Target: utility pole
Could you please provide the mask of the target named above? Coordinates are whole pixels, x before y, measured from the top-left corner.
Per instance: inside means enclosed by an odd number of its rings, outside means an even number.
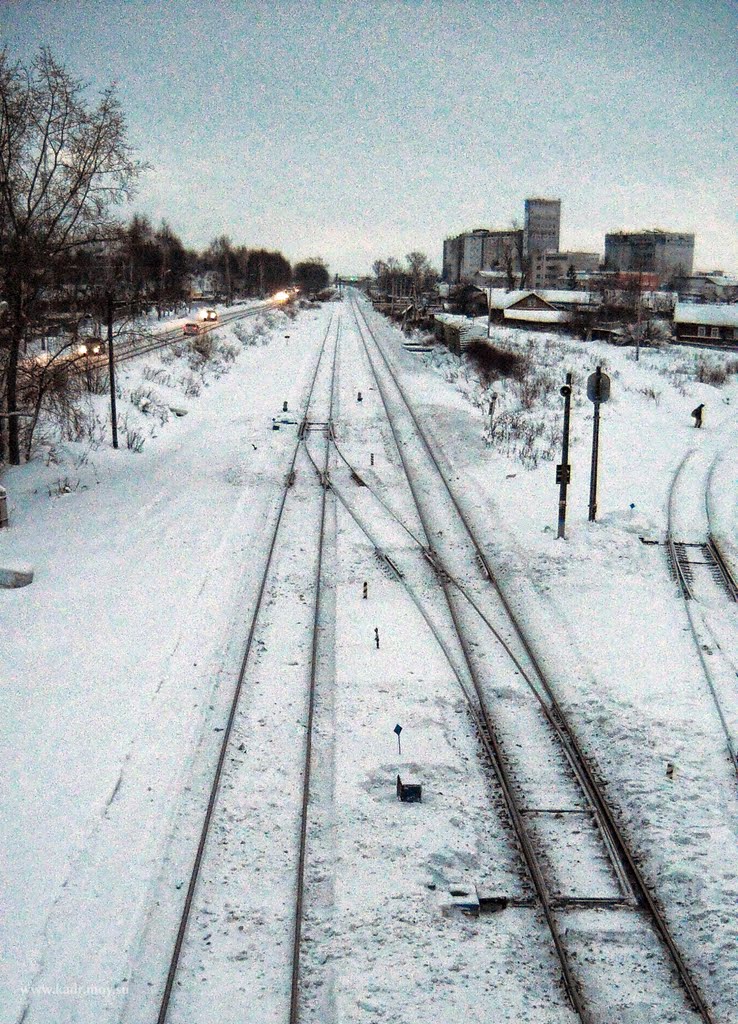
[[[118,449],[117,419],[116,402],[114,356],[113,339],[113,294],[111,289],[107,290],[107,330],[110,395],[112,430],[113,448]]]
[[[570,472],[571,468],[568,462],[569,434],[570,424],[570,410],[572,386],[572,374],[567,372],[565,385],[561,387],[560,392],[564,399],[564,417],[562,451],[562,462],[557,468],[556,479],[560,486],[558,517],[558,527],[557,538],[565,538],[566,505],[567,487],[570,480]]]

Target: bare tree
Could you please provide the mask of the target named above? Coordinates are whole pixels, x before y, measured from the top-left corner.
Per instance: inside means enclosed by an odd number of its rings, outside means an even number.
[[[160,320],[166,308],[176,308],[179,301],[184,297],[187,268],[187,260],[185,251],[181,241],[166,221],[162,220],[159,228],[154,236],[156,250],[157,288],[157,312]]]
[[[507,281],[507,290],[512,291],[515,287],[515,281],[516,269],[518,261],[518,250],[512,238],[506,239],[502,242],[502,259]]]
[[[330,278],[327,266],[321,257],[311,257],[295,265],[293,269],[293,276],[296,283],[307,293],[316,294],[328,286]]]
[[[39,311],[41,292],[55,265],[83,247],[108,240],[115,234],[110,215],[111,208],[129,197],[142,165],[134,160],[126,139],[125,121],[113,85],[104,90],[94,108],[85,103],[83,84],[76,80],[43,48],[29,66],[9,61],[7,50],[0,53],[0,285],[3,299],[7,300],[8,346],[5,373],[5,396],[9,415],[8,442],[10,463],[20,464],[20,447],[17,414],[19,356],[25,331]]]
[[[515,247],[520,275],[519,288],[522,289],[529,285],[530,269],[531,263],[530,256],[525,252],[524,235],[524,230],[518,219],[514,218],[511,225],[512,229],[515,233],[514,247]]]
[[[423,253],[416,251],[407,254],[405,258],[408,266],[408,272],[411,280],[413,297],[416,303],[425,286],[427,280],[433,273],[428,257]]]
[[[398,285],[401,275],[401,265],[397,258],[390,256],[385,262],[389,284],[389,290],[391,291],[393,300],[398,291]]]
[[[388,291],[388,268],[386,262],[378,258],[372,265],[372,269],[377,283],[377,287],[382,291]]]
[[[212,260],[215,268],[222,282],[222,289],[227,305],[231,305],[233,300],[233,278],[238,272],[238,263],[231,239],[228,235],[221,235],[212,241],[207,254]]]

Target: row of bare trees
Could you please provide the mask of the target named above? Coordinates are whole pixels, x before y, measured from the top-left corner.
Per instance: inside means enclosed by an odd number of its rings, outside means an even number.
[[[138,178],[147,167],[136,159],[128,142],[126,121],[114,87],[109,87],[91,104],[85,96],[85,88],[44,47],[30,63],[11,60],[7,49],[0,51],[0,462],[21,463],[20,417],[38,402],[23,380],[27,340],[55,318],[77,326],[87,317],[102,321],[104,309],[114,300],[131,317],[152,309],[162,312],[190,299],[192,276],[208,277],[210,295],[230,301],[237,295],[264,295],[290,285],[294,270],[281,253],[235,245],[227,235],[220,235],[202,253],[187,249],[166,221],[155,229],[148,218],[137,213],[127,224],[115,217],[116,208],[133,197]]]
[[[404,264],[395,257],[375,261],[372,267],[379,290],[389,295],[411,297],[417,302],[423,293],[434,289],[438,280],[438,274],[424,253],[417,251],[406,254]]]
[[[111,216],[114,207],[129,198],[143,166],[135,160],[128,142],[124,117],[113,87],[104,90],[95,106],[85,103],[82,86],[44,48],[28,67],[10,60],[6,49],[0,55],[0,284],[5,311],[2,320],[2,377],[9,460],[16,465],[20,462],[18,410],[18,367],[26,329],[35,317],[47,290],[63,279],[72,266],[84,263],[84,254],[109,243],[118,229]]]

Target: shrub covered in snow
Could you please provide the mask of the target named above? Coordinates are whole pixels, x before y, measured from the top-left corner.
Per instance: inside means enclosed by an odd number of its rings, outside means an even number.
[[[495,380],[508,377],[521,378],[526,370],[526,358],[523,354],[510,351],[481,340],[475,340],[464,349],[463,359],[469,362],[484,383],[490,383]]]

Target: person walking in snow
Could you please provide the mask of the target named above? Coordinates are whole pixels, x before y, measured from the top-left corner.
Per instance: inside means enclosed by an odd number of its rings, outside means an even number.
[[[704,404],[701,404],[692,411],[691,415],[694,419],[694,424],[695,428],[701,428],[702,424]]]

